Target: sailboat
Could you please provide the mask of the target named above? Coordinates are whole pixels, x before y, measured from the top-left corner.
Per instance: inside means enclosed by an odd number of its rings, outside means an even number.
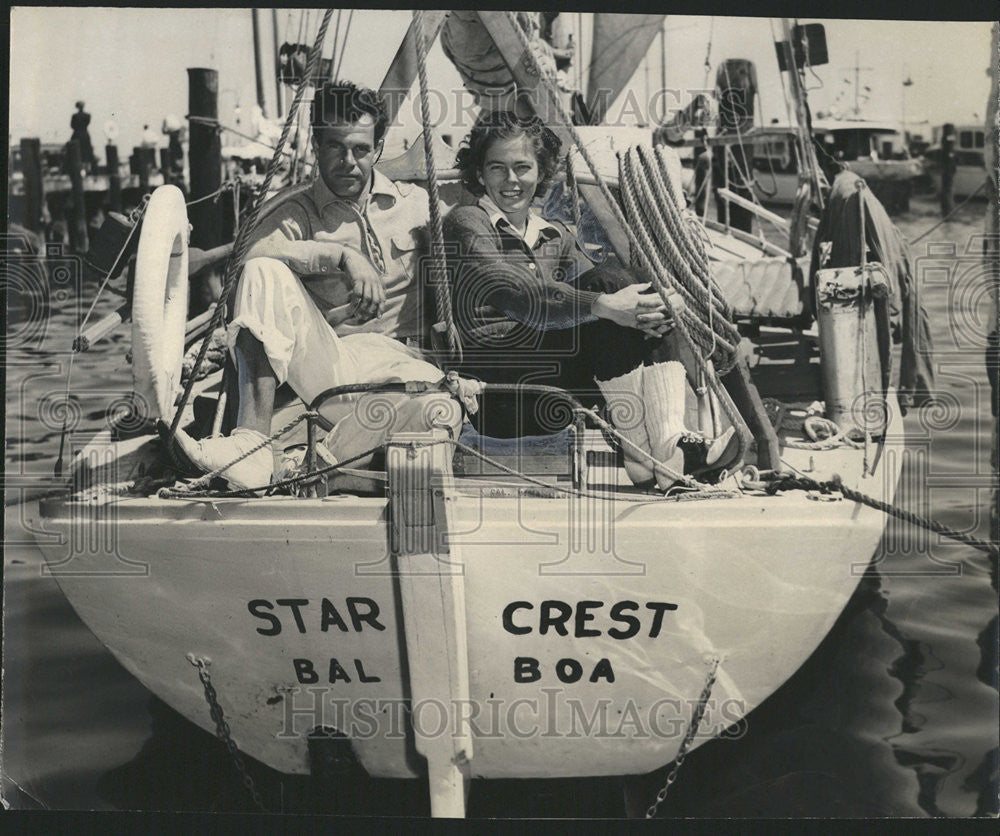
[[[230,741],[240,752],[284,773],[308,773],[312,733],[328,731],[370,776],[426,779],[434,816],[463,816],[470,779],[634,775],[660,768],[738,722],[784,683],[816,649],[849,599],[882,535],[886,517],[871,505],[892,501],[902,461],[901,412],[877,346],[878,295],[865,264],[818,277],[803,268],[809,225],[791,220],[788,248],[719,224],[706,224],[712,271],[745,335],[753,337],[754,370],[740,362],[691,408],[710,426],[728,419],[720,399],[730,397],[745,431],[744,467],[712,485],[665,496],[631,487],[619,451],[580,416],[552,438],[494,443],[465,432],[455,444],[439,430],[390,438],[381,470],[352,474],[381,488],[305,496],[159,492],[166,472],[159,440],[144,427],[103,432],[79,453],[72,493],[42,501],[34,525],[50,571],[83,621],[139,682],[193,723]],[[524,34],[510,13],[478,12],[479,19],[517,84],[541,107],[559,94],[525,57]],[[580,197],[619,256],[628,259],[629,238],[610,203],[625,197],[624,181],[605,192],[600,169],[576,163]],[[433,40],[447,12],[417,16],[386,78],[412,85],[419,56],[415,26]],[[178,423],[196,433],[224,396],[218,374],[196,382]],[[609,57],[636,21],[629,15],[598,15],[593,51]],[[588,139],[554,110],[551,125],[568,146]],[[395,176],[427,177],[414,154],[389,166]],[[609,64],[620,88],[629,78],[626,48]],[[168,410],[178,389],[176,379],[159,392]],[[608,129],[592,127],[594,150],[607,144]],[[652,44],[662,15],[641,36]]]

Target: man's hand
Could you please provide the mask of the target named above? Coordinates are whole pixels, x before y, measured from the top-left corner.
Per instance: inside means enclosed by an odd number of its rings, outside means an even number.
[[[674,315],[672,310],[665,305],[658,294],[648,292],[652,285],[646,284],[630,285],[612,294],[601,294],[592,304],[592,313],[598,317],[608,319],[620,325],[643,331],[652,336],[659,336],[669,332],[674,326]],[[680,309],[683,309],[683,303],[678,296],[676,300]],[[671,301],[673,307],[674,296]]]
[[[381,316],[386,298],[382,278],[371,264],[360,254],[345,247],[341,262],[341,266],[350,278],[352,286],[350,297],[353,311],[358,320],[367,321]]]

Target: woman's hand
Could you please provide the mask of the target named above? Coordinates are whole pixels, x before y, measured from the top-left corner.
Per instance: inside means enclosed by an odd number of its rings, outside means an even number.
[[[650,337],[659,337],[672,332],[676,324],[677,318],[686,308],[686,304],[680,295],[672,291],[668,295],[669,304],[662,309],[648,313],[641,313],[636,316],[639,329],[643,331]]]
[[[651,336],[661,336],[674,328],[674,311],[683,309],[683,301],[675,295],[671,294],[671,307],[666,306],[657,293],[649,292],[651,285],[647,283],[628,286],[611,294],[601,294],[592,305],[592,313],[600,318],[608,319],[620,325],[643,331]]]

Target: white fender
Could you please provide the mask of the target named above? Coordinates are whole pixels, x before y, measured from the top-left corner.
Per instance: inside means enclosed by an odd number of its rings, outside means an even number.
[[[146,209],[138,245],[132,311],[132,362],[134,389],[140,400],[140,409],[147,409],[149,418],[170,421],[180,383],[188,305],[188,221],[183,193],[175,186],[165,185],[154,190]]]

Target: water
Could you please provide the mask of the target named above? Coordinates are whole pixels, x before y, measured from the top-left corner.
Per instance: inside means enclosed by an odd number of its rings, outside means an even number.
[[[749,717],[743,736],[705,744],[688,757],[661,810],[667,816],[786,817],[809,816],[977,816],[997,814],[997,569],[984,554],[890,522],[885,549],[825,641],[800,671]],[[24,530],[20,506],[6,507],[4,631],[3,790],[14,808],[252,810],[218,742],[157,704],[84,627],[51,579],[41,576],[41,556]],[[983,356],[986,277],[974,256],[961,260],[970,237],[982,232],[985,204],[973,203],[916,248],[915,257],[928,256],[927,246],[956,245],[959,261],[918,262],[924,268],[921,290],[935,332],[937,387],[945,392],[936,409],[908,415],[905,426],[915,455],[906,462],[897,502],[987,538],[992,422]],[[9,503],[17,490],[44,487],[58,455],[68,346],[78,314],[73,296],[57,305],[46,332],[26,340],[13,324],[8,330],[6,487]],[[420,782],[339,780],[335,794],[307,779],[281,778],[251,763],[251,770],[270,805],[288,810],[426,814],[426,803]],[[621,816],[621,790],[617,781],[475,783],[469,805],[472,815]],[[126,328],[112,340],[77,358],[72,371],[79,424],[66,449],[103,424],[110,403],[130,388]],[[911,238],[938,220],[934,205],[922,199],[898,223]],[[664,779],[662,770],[637,787],[646,805]],[[959,265],[948,279],[937,268],[944,262]],[[95,311],[96,318],[114,307],[111,299]]]

